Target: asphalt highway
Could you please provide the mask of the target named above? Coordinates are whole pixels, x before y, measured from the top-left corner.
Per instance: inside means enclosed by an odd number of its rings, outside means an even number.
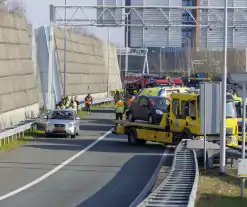
[[[130,146],[127,142],[126,137],[116,136],[110,133],[106,136],[103,135],[112,128],[112,122],[109,120],[114,118],[114,114],[108,110],[99,110],[81,121],[80,134],[75,140],[68,138],[37,138],[20,147],[9,152],[0,153],[0,206],[5,207],[102,207],[125,207],[129,206],[142,190],[151,177],[156,168],[165,149],[162,145],[156,144],[149,144],[142,146]],[[172,158],[171,156],[166,159],[170,159],[166,162],[171,164]]]

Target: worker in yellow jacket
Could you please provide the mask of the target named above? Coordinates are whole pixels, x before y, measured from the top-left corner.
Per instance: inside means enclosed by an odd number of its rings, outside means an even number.
[[[117,101],[115,105],[116,120],[122,120],[123,118],[124,108],[124,104],[123,99],[122,101],[121,99]]]

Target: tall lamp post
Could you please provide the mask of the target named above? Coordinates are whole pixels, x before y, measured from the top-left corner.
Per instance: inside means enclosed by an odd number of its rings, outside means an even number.
[[[188,51],[187,60],[187,66],[188,78],[188,82],[191,75],[191,48],[192,44],[191,43],[191,39],[190,39],[186,37],[181,37],[182,39],[186,39],[187,41],[187,53]]]
[[[229,1],[225,0],[224,21],[225,21],[224,28],[224,68],[222,76],[222,120],[221,125],[220,144],[220,174],[224,175],[225,174],[226,156],[226,124],[225,120],[226,116],[226,99],[227,79],[227,50],[228,44],[227,46],[228,28],[228,2]]]
[[[163,71],[162,58],[162,49],[166,48],[164,47],[160,47],[160,55],[159,53],[160,59],[159,57],[160,61],[160,65],[159,63],[160,67],[159,72],[161,76],[162,69]]]
[[[129,19],[129,15],[128,13],[124,14],[126,15],[126,21],[127,19],[126,26],[126,31],[125,38],[126,46],[125,44],[126,48],[125,63],[125,76],[127,76],[128,68],[128,47],[129,47],[128,43],[129,35],[128,36],[129,32],[129,25],[128,27]]]
[[[67,10],[65,6],[64,20],[64,86],[63,90],[64,88],[63,93],[64,97],[66,97],[67,93],[67,62],[66,64],[67,60],[67,33],[66,31],[67,27],[66,29],[67,18],[66,20],[67,16]],[[67,0],[65,0],[65,5],[66,7],[67,5]]]

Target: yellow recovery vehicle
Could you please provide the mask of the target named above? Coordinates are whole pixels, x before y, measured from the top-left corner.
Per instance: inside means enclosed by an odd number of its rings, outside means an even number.
[[[238,141],[240,145],[242,142],[242,125],[243,127],[242,118],[242,97],[239,97],[236,95],[229,94],[229,96],[232,96],[234,100],[237,113],[238,123]],[[247,122],[245,123],[246,125],[247,127]],[[247,132],[246,130],[246,134],[247,136]],[[246,142],[247,144],[247,139]],[[246,107],[247,109],[247,106]]]
[[[201,136],[200,131],[200,120],[199,103],[200,99],[199,94],[195,93],[173,93],[171,97],[171,103],[168,112],[164,114],[162,120],[159,125],[155,125],[135,122],[131,122],[127,120],[119,121],[114,122],[118,124],[114,133],[120,135],[128,135],[128,142],[131,144],[144,144],[148,141],[158,142],[166,144],[177,144],[183,139],[192,139]],[[238,130],[235,105],[233,100],[228,100],[226,105],[227,109],[226,115],[227,119],[226,118],[227,145],[233,147],[238,146],[237,136],[238,134]]]

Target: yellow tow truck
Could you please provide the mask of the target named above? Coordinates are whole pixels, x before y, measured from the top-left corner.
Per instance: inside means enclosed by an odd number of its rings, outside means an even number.
[[[232,96],[234,100],[237,113],[238,123],[238,141],[240,145],[242,142],[242,125],[243,127],[242,118],[242,98],[237,96],[238,95],[228,94]],[[247,127],[247,120],[245,124],[246,124]],[[246,130],[246,134],[247,136],[247,132]],[[247,143],[247,140],[246,141]]]
[[[198,93],[192,92],[194,93],[189,92],[185,93],[173,93],[171,96],[171,103],[168,112],[164,114],[162,120],[159,125],[155,125],[143,123],[135,122],[131,122],[127,120],[115,121],[117,125],[114,133],[118,135],[128,135],[128,142],[133,145],[138,144],[144,144],[148,141],[158,142],[166,144],[177,144],[183,139],[193,139],[202,136],[200,133],[200,119],[199,104],[200,98]],[[234,115],[234,111],[236,111],[235,105],[233,100],[227,100],[226,124],[227,140],[227,145],[233,147],[238,146],[238,142],[237,138],[238,132],[237,119]]]

